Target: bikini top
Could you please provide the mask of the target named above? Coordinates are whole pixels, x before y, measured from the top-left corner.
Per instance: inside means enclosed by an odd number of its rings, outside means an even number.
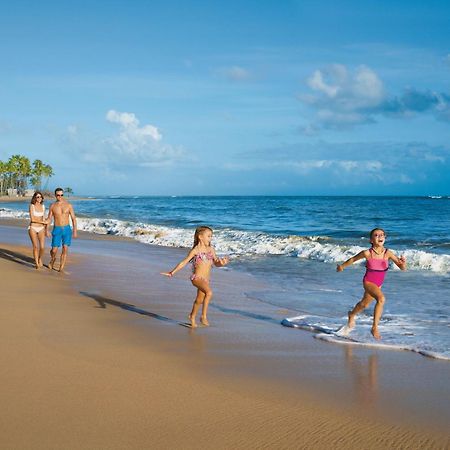
[[[212,252],[200,252],[193,257],[192,260],[193,267],[196,267],[198,264],[203,263],[208,263],[212,265],[214,258]]]
[[[32,208],[33,216],[39,217],[43,217],[45,213],[45,205],[41,205],[43,206],[43,210],[42,212],[36,211],[34,204],[31,204]]]
[[[372,257],[368,259],[367,258],[366,269],[369,271],[384,272],[388,270],[389,268],[389,260],[384,257],[388,249],[385,249],[384,253],[383,254],[383,258],[376,258]],[[372,248],[369,250],[371,255],[374,253]]]

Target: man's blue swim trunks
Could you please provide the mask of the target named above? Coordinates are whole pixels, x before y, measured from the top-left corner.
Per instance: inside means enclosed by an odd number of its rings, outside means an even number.
[[[54,226],[52,233],[52,247],[61,247],[61,245],[70,246],[72,237],[72,229],[70,225],[64,226]]]

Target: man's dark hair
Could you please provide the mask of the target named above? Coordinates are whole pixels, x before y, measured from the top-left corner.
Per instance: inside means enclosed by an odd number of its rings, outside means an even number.
[[[64,192],[65,191],[61,188],[60,187],[56,188],[54,192],[56,196],[56,194],[59,190],[60,191]]]

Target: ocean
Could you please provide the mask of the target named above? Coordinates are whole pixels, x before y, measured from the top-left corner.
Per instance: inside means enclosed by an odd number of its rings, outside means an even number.
[[[314,337],[343,345],[357,345],[409,350],[431,357],[450,360],[450,197],[259,197],[101,197],[72,201],[79,220],[77,228],[93,233],[130,237],[144,244],[184,248],[191,247],[195,226],[208,225],[214,229],[213,244],[218,254],[231,256],[229,270],[244,271],[263,281],[269,288],[255,292],[243,286],[247,298],[255,303],[270,305],[292,313],[282,324],[310,331]],[[336,272],[336,265],[370,245],[368,235],[374,227],[382,227],[387,233],[386,247],[407,258],[408,270],[404,272],[393,266],[387,274],[383,290],[386,296],[386,303],[380,326],[382,342],[375,341],[370,334],[373,308],[369,308],[359,316],[356,327],[346,339],[335,332],[346,323],[347,312],[362,296],[363,263],[357,263],[341,273]],[[0,208],[0,217],[26,217],[28,205],[20,203],[3,203]]]

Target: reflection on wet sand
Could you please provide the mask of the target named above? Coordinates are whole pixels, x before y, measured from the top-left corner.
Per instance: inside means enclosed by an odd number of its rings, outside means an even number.
[[[371,354],[367,357],[357,356],[354,353],[354,349],[350,346],[345,347],[345,359],[347,367],[353,378],[354,382],[353,384],[355,393],[356,401],[365,406],[376,407],[378,400],[378,354]]]

